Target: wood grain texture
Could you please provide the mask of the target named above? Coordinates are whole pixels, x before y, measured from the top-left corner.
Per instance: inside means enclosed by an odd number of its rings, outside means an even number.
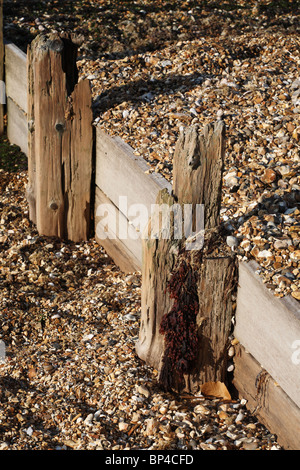
[[[142,240],[142,277],[141,300],[141,318],[139,334],[139,339],[136,345],[136,350],[139,357],[148,364],[160,371],[162,366],[164,347],[164,338],[159,331],[160,324],[164,313],[169,311],[173,304],[166,290],[169,279],[174,266],[179,245],[178,241],[171,239],[163,239],[158,233],[156,238],[150,236]],[[161,204],[166,204],[170,206],[175,202],[174,198],[165,189],[158,194],[156,202],[159,206]],[[145,232],[151,234],[151,218]]]
[[[207,125],[202,130],[197,126],[192,126],[180,134],[176,147],[173,160],[173,192],[182,204],[203,204],[205,209],[205,228],[208,229],[219,225],[221,197],[222,177],[224,161],[223,162],[225,135],[225,126],[223,121],[217,121],[216,123]]]
[[[97,127],[96,136],[96,184],[117,207],[119,207],[119,196],[126,196],[128,206],[139,203],[144,204],[150,216],[151,210],[151,205],[155,203],[158,192],[165,187],[171,189],[170,184],[159,174],[152,175],[144,173],[150,168],[142,158],[135,156],[131,147],[117,137],[111,137]]]
[[[126,273],[141,271],[142,261],[142,249],[141,238],[136,238],[137,234],[134,228],[130,225],[128,220],[102,191],[96,185],[95,198],[95,240],[105,249],[107,253],[121,270]],[[127,238],[119,238],[119,231],[121,224],[124,231],[124,225],[128,233]]]
[[[91,90],[89,80],[81,80],[75,87],[68,101],[67,109],[65,114],[66,122],[66,138],[63,142],[63,150],[62,157],[64,184],[64,198],[67,209],[67,218],[66,222],[67,230],[67,237],[72,240],[86,240],[90,237],[91,211],[91,186],[92,164],[93,135],[92,128],[92,112],[91,105],[92,101]],[[68,133],[70,137],[66,143]]]
[[[34,105],[35,95],[34,66],[34,48],[29,45],[27,49],[27,106],[28,146],[27,144],[28,152],[28,183],[26,189],[26,196],[29,207],[29,219],[35,224],[37,223],[36,214],[36,163],[35,140],[35,109]]]
[[[235,335],[247,351],[251,352],[256,361],[271,375],[285,392],[296,404],[300,407],[300,382],[299,365],[292,361],[295,351],[293,347],[295,341],[300,340],[300,310],[299,303],[290,297],[285,299],[276,298],[273,293],[267,290],[256,271],[259,267],[255,261],[247,263],[240,263],[239,270],[239,286],[237,300]]]
[[[19,146],[22,151],[27,155],[28,153],[28,135],[27,120],[27,116],[15,103],[12,99],[8,97],[6,101],[8,118],[7,123],[7,136],[10,142],[11,143]]]
[[[246,352],[243,346],[237,344],[234,362],[235,366],[233,383],[239,393],[239,397],[247,400],[247,407],[272,433],[276,434],[278,443],[287,450],[300,450],[300,409],[283,390],[269,373],[264,369],[260,365],[251,354]]]
[[[5,94],[3,93],[4,89],[4,48],[3,27],[3,0],[0,0],[0,79],[1,83],[0,96],[1,100],[0,105],[0,135],[3,135],[4,131],[4,114]]]
[[[38,36],[31,44],[28,56],[29,61],[28,70],[29,83],[28,94],[29,125],[32,130],[29,134],[29,178],[27,193],[30,209],[30,217],[36,223],[39,234],[78,241],[85,240],[89,237],[91,214],[90,210],[93,135],[92,126],[91,92],[89,81],[83,80],[77,84],[76,54],[77,48],[66,36],[61,37],[56,34]]]
[[[165,365],[171,361],[165,359],[169,348],[160,330],[161,321],[174,305],[169,296],[168,284],[173,274],[176,263],[179,259],[187,260],[197,278],[198,313],[196,315],[196,325],[199,347],[192,371],[185,375],[185,387],[188,391],[195,392],[200,388],[201,384],[210,381],[225,381],[227,361],[226,354],[233,313],[231,294],[237,282],[235,257],[203,256],[201,250],[195,249],[190,253],[186,251],[185,237],[178,241],[173,235],[164,240],[162,229],[158,235],[158,239],[143,239],[142,296],[141,321],[139,339],[136,348],[139,357],[160,371],[160,376],[169,377],[172,383],[171,375],[176,376],[178,364]],[[224,126],[222,122],[215,125],[205,126],[203,132],[199,132],[198,128],[187,129],[179,138],[174,156],[174,180],[172,196],[165,190],[160,191],[157,198],[157,205],[173,206],[177,202],[182,208],[186,204],[205,204],[204,230],[209,233],[204,246],[209,254],[213,239],[213,229],[218,229],[224,153]],[[186,336],[181,330],[176,341],[181,341]],[[188,349],[184,342],[181,350]],[[184,357],[180,361],[187,362]],[[188,293],[185,300],[189,301]],[[152,217],[149,222],[150,227],[152,222]]]
[[[5,72],[6,94],[9,97],[27,114],[27,58],[26,54],[22,51],[15,45],[11,43],[5,43]]]

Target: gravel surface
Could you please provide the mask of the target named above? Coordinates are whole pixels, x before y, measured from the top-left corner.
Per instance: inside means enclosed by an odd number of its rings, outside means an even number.
[[[78,244],[40,236],[29,221],[24,189],[27,182],[27,172],[8,173],[1,170],[0,221],[0,305],[1,313],[0,346],[6,345],[0,361],[0,450],[47,450],[52,449],[103,450],[206,450],[255,449],[259,450],[280,449],[275,437],[247,411],[244,400],[208,399],[201,395],[182,397],[163,392],[158,385],[157,371],[145,365],[135,354],[135,344],[138,338],[140,311],[140,274],[124,275],[93,240]]]
[[[172,158],[180,130],[191,125],[202,126],[218,119],[224,120],[227,130],[226,156],[224,177],[222,217],[230,236],[235,236],[238,256],[244,260],[255,259],[260,266],[260,273],[267,287],[278,297],[289,295],[300,302],[300,180],[299,171],[300,107],[299,2],[243,2],[175,2],[136,2],[98,1],[86,2],[77,0],[72,2],[46,2],[5,2],[5,34],[26,50],[27,42],[41,32],[67,30],[83,36],[84,41],[79,51],[78,64],[80,76],[90,79],[93,93],[94,123],[111,135],[118,135],[134,149],[135,153],[148,162],[150,172],[156,171],[172,181]]]
[[[227,139],[223,194],[222,216],[241,259],[254,259],[259,263],[262,279],[277,297],[289,295],[300,301],[300,238],[299,117],[300,101],[299,16],[295,7],[298,2],[289,2],[289,8],[276,9],[272,2],[219,2],[218,8],[214,2],[153,2],[79,1],[17,2],[6,0],[4,4],[4,34],[25,50],[26,45],[36,34],[53,30],[71,30],[83,36],[84,41],[79,51],[78,66],[81,78],[88,77],[93,89],[94,123],[112,135],[118,135],[149,163],[149,172],[156,171],[172,182],[172,156],[179,133],[185,126],[224,119],[227,129]],[[93,240],[77,245],[39,236],[28,220],[28,210],[24,195],[27,171],[9,172],[5,169],[0,172],[0,255],[1,259],[0,304],[3,319],[0,331],[0,340],[6,347],[6,358],[0,366],[0,449],[278,449],[276,439],[245,409],[245,403],[238,400],[227,402],[199,397],[178,397],[164,393],[158,388],[156,371],[148,367],[135,356],[134,347],[138,335],[140,304],[140,275],[124,276]]]

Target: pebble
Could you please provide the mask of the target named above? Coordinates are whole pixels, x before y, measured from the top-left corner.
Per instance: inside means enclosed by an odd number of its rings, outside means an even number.
[[[94,414],[92,413],[91,413],[85,418],[84,423],[85,425],[92,426],[92,423],[94,418]]]
[[[257,442],[253,440],[249,440],[242,443],[242,445],[243,449],[246,450],[257,450],[258,446]]]
[[[128,21],[126,29],[132,40],[130,54],[127,43],[122,43],[124,27],[105,7],[97,18],[98,31],[103,40],[96,41],[93,32],[92,1],[83,15],[75,7],[72,21],[58,9],[45,13],[41,7],[34,17],[34,4],[25,5],[20,15],[17,4],[10,2],[6,4],[5,26],[17,25],[20,18],[23,35],[19,44],[26,49],[25,33],[37,35],[41,26],[48,30],[67,28],[86,31],[87,36],[79,51],[78,64],[80,77],[90,77],[94,100],[94,123],[113,136],[119,136],[147,161],[150,168],[172,182],[172,160],[180,130],[192,124],[204,125],[216,119],[224,119],[227,130],[222,197],[222,219],[232,224],[230,234],[238,239],[237,254],[242,258],[258,260],[262,279],[273,287],[274,296],[291,295],[299,301],[299,189],[299,71],[299,35],[293,32],[290,14],[278,14],[274,21],[261,12],[257,18],[253,3],[238,11],[213,10],[204,6],[185,15],[192,8],[183,1],[171,13],[160,7],[158,13],[148,11],[139,15],[139,27],[144,29],[144,39],[161,47],[137,47],[133,10],[122,11],[121,21]],[[2,280],[0,297],[1,321],[0,340],[6,343],[8,360],[1,366],[0,448],[12,450],[57,449],[105,450],[146,449],[181,449],[189,443],[195,449],[279,449],[276,439],[247,409],[245,399],[228,406],[221,420],[218,413],[219,400],[176,398],[160,389],[157,383],[157,372],[135,357],[135,344],[139,330],[141,279],[129,283],[94,240],[77,244],[39,237],[24,215],[28,209],[24,195],[27,173],[1,174],[0,187],[1,218],[0,223]],[[293,243],[278,247],[274,242],[286,239]],[[119,27],[119,36],[109,35],[110,28]],[[11,29],[11,40],[17,41],[18,31]],[[234,26],[238,17],[239,33],[225,25]],[[294,275],[292,280],[283,273],[286,268]],[[270,29],[262,24],[271,20]],[[295,211],[285,214],[287,210],[297,207]],[[118,2],[109,8],[119,8]]]
[[[139,385],[138,387],[137,385],[137,392],[142,395],[146,397],[147,398],[149,398],[150,395],[150,391],[144,386],[143,385]]]
[[[275,240],[274,243],[274,247],[276,250],[283,249],[288,249],[288,247],[292,245],[292,240],[290,239],[282,239],[280,240]]]
[[[228,236],[227,235],[226,240],[227,245],[233,249],[237,247],[239,244],[239,239],[238,241],[237,237],[232,236]]]
[[[166,46],[163,60],[173,62],[167,67],[176,68],[181,63],[186,71],[197,70],[200,50],[212,78],[201,80],[190,88],[188,83],[181,91],[168,91],[168,82],[159,91],[151,88],[146,93],[152,93],[150,103],[138,99],[128,102],[126,96],[121,99],[112,93],[110,108],[99,105],[97,111],[101,117],[98,126],[110,134],[119,136],[150,164],[149,171],[160,172],[167,180],[172,181],[172,160],[179,132],[187,126],[195,123],[202,125],[215,119],[224,119],[227,129],[226,155],[222,204],[222,219],[232,226],[231,235],[238,240],[238,246],[234,246],[239,258],[245,260],[255,259],[261,267],[260,275],[263,281],[274,287],[272,291],[275,296],[282,297],[300,289],[300,275],[298,274],[289,286],[276,282],[275,273],[289,264],[296,262],[289,247],[281,246],[279,240],[292,238],[291,234],[299,230],[299,213],[287,213],[282,226],[282,218],[267,220],[269,214],[281,214],[299,205],[298,141],[289,135],[299,128],[299,117],[290,118],[294,110],[288,107],[291,84],[293,85],[292,91],[298,90],[298,62],[291,61],[282,71],[279,79],[275,80],[271,70],[265,68],[265,59],[270,64],[276,64],[282,49],[298,50],[298,39],[294,36],[279,36],[276,32],[254,37],[246,32],[236,40],[241,47],[246,42],[251,47],[265,50],[264,54],[233,62],[231,72],[224,71],[222,78],[212,71],[215,64],[207,59],[204,46],[208,45],[204,38],[181,44],[174,55],[174,48]],[[162,62],[157,52],[146,53],[147,69],[139,66],[143,53],[126,60],[126,66],[136,70],[136,75],[142,77],[144,72],[160,80],[162,71],[156,65]],[[105,69],[108,82],[110,73],[124,65],[124,59],[117,59],[113,62],[100,59],[93,68],[88,61],[79,62],[79,68],[86,74],[94,70]],[[224,44],[215,39],[209,46],[213,54],[225,54]],[[101,96],[101,80],[97,80],[93,90],[96,96]],[[219,95],[220,90],[234,90],[234,102],[231,95]],[[267,88],[271,102],[264,106],[264,93]],[[253,239],[259,230],[262,236],[258,246]],[[252,209],[251,205],[260,203],[259,207]],[[125,115],[128,128],[123,126]],[[247,77],[251,69],[251,82]],[[263,106],[262,114],[257,106]],[[243,61],[248,66],[243,70]],[[253,217],[246,215],[254,211]],[[144,132],[150,127],[151,133]],[[248,125],[244,123],[251,117]],[[295,199],[288,197],[289,192]]]

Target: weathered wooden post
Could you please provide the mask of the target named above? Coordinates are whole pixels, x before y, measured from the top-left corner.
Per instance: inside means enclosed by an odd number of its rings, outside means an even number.
[[[237,267],[235,257],[225,242],[220,223],[220,212],[224,151],[225,128],[223,121],[212,125],[207,125],[201,133],[197,127],[188,128],[179,138],[173,159],[173,190],[171,195],[165,190],[160,192],[157,199],[157,207],[169,207],[174,212],[181,213],[183,225],[173,216],[171,236],[165,238],[164,227],[160,226],[160,231],[153,236],[153,222],[155,215],[150,218],[146,236],[143,241],[142,292],[142,304],[140,332],[136,350],[139,357],[159,371],[159,380],[166,389],[186,390],[194,393],[206,382],[225,381],[227,370],[227,351],[232,325],[232,292],[236,286]],[[180,230],[190,217],[185,209],[193,207],[193,227],[194,237],[192,241],[185,235],[179,238]],[[202,207],[203,222],[201,231],[197,226],[196,207]]]
[[[27,197],[29,204],[30,218],[37,226],[37,230],[41,235],[56,236],[74,241],[86,240],[89,236],[90,224],[90,206],[93,134],[92,129],[92,101],[89,80],[78,81],[78,74],[76,65],[77,45],[68,35],[49,34],[38,36],[28,48],[28,140],[28,167],[29,179],[27,189]]]
[[[4,100],[5,96],[4,81],[4,52],[3,31],[3,0],[0,0],[0,135],[3,135],[4,131]]]

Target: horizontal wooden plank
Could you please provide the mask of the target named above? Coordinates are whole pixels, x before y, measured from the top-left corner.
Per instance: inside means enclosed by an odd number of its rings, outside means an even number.
[[[300,407],[300,354],[300,304],[291,297],[281,299],[274,296],[272,292],[268,290],[256,271],[260,268],[257,263],[252,261],[248,263],[240,263],[239,270],[239,282],[236,317],[235,336],[245,348],[276,381],[286,394]]]
[[[9,140],[12,144],[18,145],[25,154],[28,155],[28,134],[27,115],[9,98],[7,98],[7,136]]]
[[[15,45],[11,43],[5,43],[5,75],[6,95],[12,99],[26,114],[27,112],[27,65],[27,58],[26,54],[22,51]]]
[[[147,174],[145,173],[149,168],[145,161],[141,158],[134,155],[132,148],[119,138],[110,136],[97,127],[96,136],[96,184],[118,208],[119,206],[119,196],[127,197],[127,207],[136,204],[143,204],[146,208],[150,217],[151,211],[151,205],[155,204],[158,191],[164,188],[171,190],[171,186],[160,174]]]
[[[245,349],[238,344],[236,347],[236,353],[234,361],[235,365],[233,384],[238,391],[240,397],[247,400],[246,406],[267,428],[271,432],[277,436],[277,442],[286,450],[300,450],[300,409],[276,383],[272,377],[261,367],[251,354],[245,352]]]
[[[133,227],[125,217],[96,185],[95,194],[95,240],[105,249],[107,253],[122,270],[127,273],[140,271],[142,263],[142,248],[141,239]],[[122,238],[118,238],[122,230]]]

